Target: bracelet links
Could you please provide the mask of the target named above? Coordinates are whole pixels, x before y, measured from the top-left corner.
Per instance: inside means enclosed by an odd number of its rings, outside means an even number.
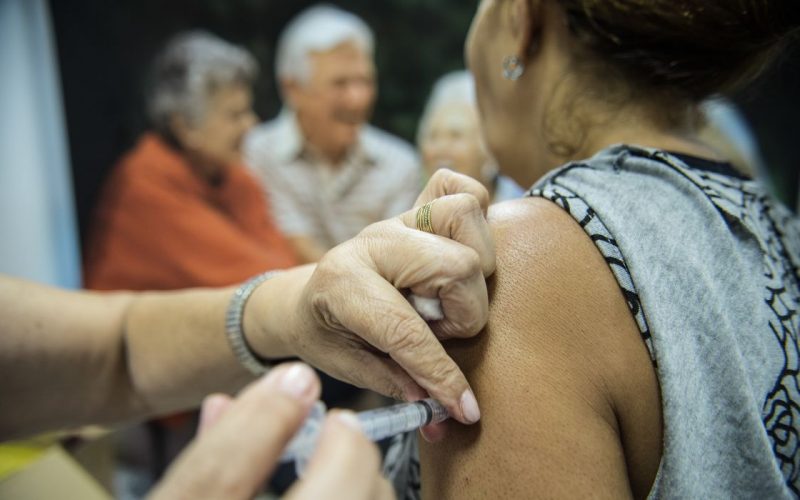
[[[245,338],[243,324],[244,308],[251,295],[259,285],[283,271],[277,270],[257,275],[240,285],[233,294],[226,313],[226,337],[236,358],[244,368],[254,375],[264,374],[270,366],[260,359],[248,344]]]

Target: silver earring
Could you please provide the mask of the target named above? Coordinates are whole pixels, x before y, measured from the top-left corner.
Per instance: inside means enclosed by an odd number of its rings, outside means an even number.
[[[508,80],[515,81],[519,79],[523,74],[525,70],[524,64],[517,56],[506,56],[503,61],[503,77]]]

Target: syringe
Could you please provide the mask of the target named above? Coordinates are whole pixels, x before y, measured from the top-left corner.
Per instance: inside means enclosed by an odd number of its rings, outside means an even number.
[[[433,399],[426,399],[414,402],[399,404],[358,413],[357,416],[364,434],[372,441],[376,441],[405,432],[411,431],[430,424],[441,422],[449,417],[447,410],[437,401]],[[295,461],[297,473],[301,474],[316,445],[324,418],[326,410],[324,403],[317,402],[303,426],[290,442],[281,458],[281,462]]]

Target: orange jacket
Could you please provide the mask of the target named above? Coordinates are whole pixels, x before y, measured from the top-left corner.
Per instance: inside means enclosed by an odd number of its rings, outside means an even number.
[[[133,150],[126,155],[116,167],[104,189],[91,226],[85,254],[84,269],[85,287],[93,289],[165,290],[190,287],[230,285],[267,270],[291,267],[297,263],[291,248],[272,221],[264,193],[255,178],[242,166],[229,166],[220,185],[213,186],[194,173],[186,159],[154,134],[145,134]]]

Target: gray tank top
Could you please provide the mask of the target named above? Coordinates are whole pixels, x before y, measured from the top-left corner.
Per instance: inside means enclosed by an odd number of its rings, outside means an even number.
[[[800,223],[786,208],[773,202],[758,184],[719,164],[638,147],[615,146],[583,162],[572,163],[550,173],[533,187],[528,195],[547,198],[566,210],[587,231],[613,272],[655,364],[662,395],[664,435],[663,455],[650,498],[792,498],[800,495],[800,404],[798,330]],[[396,442],[394,462],[395,483],[406,497],[418,497],[419,477],[414,439]],[[403,468],[397,466],[398,455],[405,455]]]

